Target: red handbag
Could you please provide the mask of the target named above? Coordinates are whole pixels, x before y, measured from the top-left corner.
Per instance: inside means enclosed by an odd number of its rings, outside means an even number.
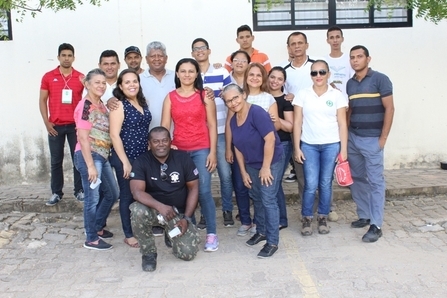
[[[353,182],[350,169],[349,164],[347,160],[342,160],[342,157],[340,153],[338,156],[338,162],[335,168],[335,175],[337,182],[340,186],[345,187],[353,184]]]

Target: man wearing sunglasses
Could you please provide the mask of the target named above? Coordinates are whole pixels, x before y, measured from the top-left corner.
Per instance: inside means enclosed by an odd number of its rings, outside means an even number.
[[[351,228],[362,228],[369,225],[369,230],[362,238],[362,242],[376,242],[382,235],[382,228],[384,213],[385,196],[384,161],[384,147],[390,131],[394,115],[393,88],[390,79],[385,75],[369,68],[370,57],[368,49],[360,44],[352,48],[350,52],[350,63],[356,74],[347,82],[347,93],[349,97],[348,124],[349,133],[348,140],[348,158],[354,183],[350,186],[351,194],[357,206],[357,214],[359,219],[351,223]]]
[[[149,136],[149,151],[138,157],[133,163],[130,186],[133,197],[137,201],[130,205],[132,230],[140,245],[142,256],[142,271],[155,271],[157,262],[157,254],[152,227],[160,224],[157,215],[161,215],[166,223],[175,220],[174,225],[180,229],[180,235],[171,238],[168,234],[169,230],[168,225],[162,226],[165,230],[165,242],[168,247],[172,247],[174,256],[180,259],[188,261],[194,259],[199,249],[200,240],[198,230],[191,220],[198,202],[199,186],[199,173],[194,163],[187,153],[179,150],[171,150],[171,139],[169,131],[163,127],[159,126],[151,129]]]

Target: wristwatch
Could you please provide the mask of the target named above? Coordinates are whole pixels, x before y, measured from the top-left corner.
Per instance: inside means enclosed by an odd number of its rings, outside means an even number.
[[[192,218],[187,216],[183,214],[181,217],[181,219],[185,219],[190,222],[192,221]]]

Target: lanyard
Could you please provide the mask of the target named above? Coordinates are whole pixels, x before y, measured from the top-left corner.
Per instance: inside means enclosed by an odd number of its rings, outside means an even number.
[[[71,80],[72,76],[72,71],[69,75],[67,80],[66,81],[65,77],[60,70],[60,69],[59,67],[59,71],[64,82],[64,88],[62,89],[67,89],[71,90],[72,89],[68,86],[68,82]]]

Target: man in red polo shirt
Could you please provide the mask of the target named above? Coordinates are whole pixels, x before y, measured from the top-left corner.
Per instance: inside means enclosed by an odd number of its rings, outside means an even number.
[[[70,149],[72,160],[77,138],[73,115],[75,108],[82,97],[82,93],[84,88],[82,81],[84,75],[72,68],[72,64],[75,60],[74,53],[74,47],[70,44],[64,43],[59,46],[57,57],[60,63],[58,67],[46,73],[42,78],[40,91],[39,102],[40,112],[48,133],[48,139],[51,158],[51,184],[52,196],[46,204],[48,206],[53,206],[59,202],[63,196],[62,190],[64,185],[63,166],[65,139],[67,139]],[[75,196],[79,201],[83,201],[84,197],[80,175],[73,165],[74,183],[74,192]]]
[[[247,52],[250,56],[251,63],[256,62],[262,64],[267,72],[270,72],[271,66],[268,56],[264,53],[260,52],[252,47],[252,44],[254,40],[254,36],[251,29],[248,25],[241,25],[237,30],[237,36],[236,41],[241,46],[239,50]],[[232,69],[231,55],[227,57],[225,64],[225,68],[231,73]]]

